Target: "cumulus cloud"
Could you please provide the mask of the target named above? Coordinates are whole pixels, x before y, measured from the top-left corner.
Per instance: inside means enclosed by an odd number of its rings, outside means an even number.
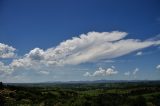
[[[44,65],[49,66],[73,65],[81,64],[82,63],[98,61],[102,59],[109,60],[113,58],[119,57],[141,49],[160,44],[160,41],[156,41],[152,40],[141,41],[136,39],[125,39],[123,38],[127,36],[127,32],[112,31],[114,32],[90,32],[86,34],[82,34],[78,37],[73,37],[72,39],[61,42],[58,46],[45,50],[38,48],[33,49],[22,58],[13,60],[14,61],[10,64],[14,67],[36,67]]]
[[[32,60],[38,60],[38,61],[43,59],[44,57],[43,58],[44,51],[43,50],[39,48],[36,48],[32,50],[27,54],[26,53],[26,57],[30,58]]]
[[[83,76],[88,77],[93,76],[88,72],[86,72],[86,74],[85,72]]]
[[[97,71],[94,72],[92,76],[106,76],[113,75],[118,73],[118,71],[116,71],[112,68],[110,68],[106,69],[106,70],[100,67]]]
[[[15,57],[15,53],[14,53],[16,49],[11,46],[1,43],[0,44],[0,58],[11,58]]]
[[[135,39],[125,39],[123,38],[127,36],[127,32],[112,31],[114,32],[90,32],[86,34],[82,34],[78,37],[73,37],[73,38],[60,43],[59,45],[55,47],[49,48],[45,50],[39,48],[35,48],[20,58],[15,59],[7,66],[4,65],[3,68],[6,67],[11,67],[10,69],[24,68],[27,69],[35,69],[33,70],[41,69],[41,67],[59,66],[68,65],[75,65],[88,62],[93,62],[101,60],[108,60],[128,54],[135,51],[140,50],[147,47],[158,45],[160,44],[160,40],[150,40],[142,41]],[[11,46],[10,46],[0,43],[0,58],[10,58],[14,56],[15,56],[14,50],[15,51],[16,49]],[[105,70],[105,71],[112,74],[112,72],[114,69],[114,67],[112,67],[107,70]],[[100,70],[94,73],[95,75],[103,73],[104,69],[100,69]]]
[[[17,59],[14,59],[10,65],[14,68],[24,68],[28,69],[33,68],[34,69],[38,68],[38,69],[42,66],[43,66],[44,59],[43,56],[44,51],[43,50],[39,48],[36,48],[32,50],[27,54],[25,54],[25,56],[21,58]]]
[[[63,64],[78,64],[86,62],[96,61],[102,59],[110,59],[115,58],[120,56],[125,55],[134,51],[142,49],[156,44],[158,42],[151,41],[147,41],[141,42],[140,40],[128,39],[122,39],[128,34],[124,32],[117,32],[103,33],[91,32],[86,35],[80,36],[80,38],[74,38],[71,40],[63,42],[58,48],[64,50],[61,48],[67,48],[71,47],[73,48],[68,50],[71,50],[66,54],[68,54],[65,59],[64,58]],[[88,38],[87,40],[83,38]],[[79,42],[83,42],[82,44]],[[117,39],[114,39],[115,37]],[[109,38],[110,36],[110,40]],[[112,37],[113,39],[111,39]],[[75,44],[76,43],[78,44]],[[76,45],[78,46],[75,46]]]
[[[92,77],[91,76],[93,77],[98,76],[109,76],[114,75],[118,73],[119,72],[114,69],[116,68],[112,68],[104,69],[100,67],[98,68],[100,69],[96,70],[93,74],[91,74],[88,72],[85,73],[84,76],[88,77]]]
[[[132,76],[136,77],[136,75],[139,70],[139,68],[135,68],[131,73],[130,71],[124,72],[125,77],[126,76]]]
[[[157,65],[157,67],[156,67],[159,71],[160,69],[160,65]]]
[[[140,56],[144,53],[140,51],[141,52],[137,52],[136,55],[136,56]]]
[[[11,66],[7,65],[6,65],[2,62],[0,62],[0,75],[5,74],[11,74],[13,72],[13,68]]]

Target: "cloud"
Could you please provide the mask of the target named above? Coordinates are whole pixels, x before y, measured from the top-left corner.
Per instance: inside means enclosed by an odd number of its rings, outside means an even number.
[[[118,73],[119,72],[114,69],[116,68],[112,68],[104,69],[100,67],[99,68],[99,69],[92,74],[91,74],[88,72],[85,73],[84,76],[88,77],[92,77],[91,76],[93,77],[98,76],[109,76],[114,75]]]
[[[88,77],[93,76],[88,72],[86,72],[86,74],[85,72],[83,76]]]
[[[45,62],[43,55],[44,51],[43,50],[39,48],[36,48],[32,50],[27,54],[25,54],[22,58],[16,59],[14,59],[10,65],[14,68],[18,68],[33,69],[38,69],[42,67],[45,63],[42,62]]]
[[[115,69],[115,66],[111,66],[111,68]]]
[[[48,49],[45,53],[44,52],[45,58],[48,62],[50,64],[70,64],[74,65],[82,63],[94,61],[98,59],[98,58],[102,56],[101,51],[106,48],[107,49],[108,47],[106,46],[107,42],[110,42],[118,40],[126,36],[126,33],[124,32],[111,32],[113,33],[105,32],[100,33],[98,32],[90,32],[87,34],[83,34],[79,36],[81,37],[74,37],[70,40],[67,40],[61,43],[56,48],[52,48]]]
[[[157,65],[156,69],[160,70],[160,65]]]
[[[127,32],[112,31],[114,32],[90,32],[86,34],[82,34],[78,37],[73,37],[73,38],[60,43],[59,45],[55,47],[49,48],[45,50],[38,48],[33,49],[22,58],[13,60],[14,61],[10,64],[14,67],[34,67],[34,68],[45,65],[46,66],[56,66],[71,65],[75,65],[83,63],[90,62],[98,61],[104,59],[104,60],[108,60],[125,55],[138,50],[152,46],[155,46],[160,44],[160,43],[159,39],[158,41],[150,40],[142,41],[135,39],[125,39],[123,38],[127,36]]]
[[[32,50],[27,54],[26,53],[26,57],[31,59],[32,60],[38,60],[38,61],[43,59],[44,57],[43,58],[44,51],[43,50],[39,48],[36,48]]]
[[[157,43],[158,42],[150,41],[146,41],[142,42],[138,40],[130,39],[122,40],[126,35],[128,33],[118,32],[112,32],[108,33],[102,34],[103,36],[97,36],[92,38],[92,33],[89,33],[86,35],[83,36],[88,38],[87,40],[83,40],[82,37],[73,39],[69,41],[66,41],[61,44],[65,46],[61,46],[60,44],[60,49],[68,47],[72,47],[74,49],[67,53],[68,54],[62,63],[65,64],[78,64],[88,62],[96,61],[102,59],[110,59],[122,56],[130,53],[134,51],[142,49],[153,45]],[[111,36],[114,38],[114,36],[119,36],[115,38],[120,38],[118,39],[111,40],[106,39],[109,38],[104,36]],[[78,46],[76,48],[75,44],[69,43],[71,42],[76,42]],[[94,35],[101,35],[101,33],[98,33],[94,32]],[[82,44],[78,42],[83,41],[83,44]],[[94,43],[90,43],[92,41],[94,41]],[[81,48],[78,47],[80,46]],[[91,41],[90,40],[91,38]]]
[[[134,72],[133,70],[133,75],[136,75],[139,70],[139,68],[135,68]]]
[[[5,74],[11,74],[13,72],[13,68],[11,66],[7,65],[6,65],[2,62],[0,62],[0,75]]]
[[[40,71],[39,73],[44,75],[48,75],[50,73],[47,71]]]
[[[137,52],[136,55],[136,56],[140,56],[144,53],[140,51],[141,52]]]
[[[136,75],[139,70],[139,68],[135,68],[132,72],[129,71],[124,73],[125,76],[132,76],[136,77]]]
[[[124,73],[125,76],[129,76],[131,74],[129,71],[127,72]]]
[[[129,54],[129,53],[146,48],[151,46],[155,46],[160,44],[160,40],[150,40],[142,41],[135,39],[125,39],[123,38],[127,36],[127,32],[112,31],[114,32],[90,32],[86,34],[82,34],[78,37],[73,37],[73,38],[60,43],[58,46],[50,48],[44,50],[40,48],[35,48],[20,58],[14,59],[13,60],[8,66],[15,70],[18,68],[28,69],[37,70],[41,69],[43,67],[51,67],[69,65],[77,65],[82,63],[91,62],[96,62],[104,60],[110,60],[114,58]],[[11,46],[6,45],[0,43],[0,50],[1,52],[0,57],[3,58],[7,58],[15,56],[14,52],[16,49]],[[109,69],[110,71],[115,68],[111,67],[113,68]],[[94,74],[98,73],[99,71]]]
[[[0,43],[0,58],[11,58],[15,57],[15,53],[14,53],[16,49],[11,46],[5,45],[7,44]]]
[[[103,60],[104,63],[112,63],[116,61],[113,60]]]

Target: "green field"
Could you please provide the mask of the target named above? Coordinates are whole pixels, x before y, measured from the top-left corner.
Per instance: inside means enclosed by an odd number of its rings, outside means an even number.
[[[144,82],[131,82],[105,83],[52,83],[22,84],[3,84],[0,89],[0,106],[160,106],[160,82],[158,81],[146,81]]]

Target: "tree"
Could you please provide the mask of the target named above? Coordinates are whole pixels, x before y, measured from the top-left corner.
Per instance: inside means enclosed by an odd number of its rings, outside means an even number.
[[[0,89],[3,88],[3,84],[4,83],[0,82]]]

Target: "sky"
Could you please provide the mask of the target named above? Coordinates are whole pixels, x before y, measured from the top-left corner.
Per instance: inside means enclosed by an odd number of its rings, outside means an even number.
[[[30,82],[63,81],[101,80],[160,80],[160,5],[160,0],[66,0],[0,0],[0,81],[7,82]]]

